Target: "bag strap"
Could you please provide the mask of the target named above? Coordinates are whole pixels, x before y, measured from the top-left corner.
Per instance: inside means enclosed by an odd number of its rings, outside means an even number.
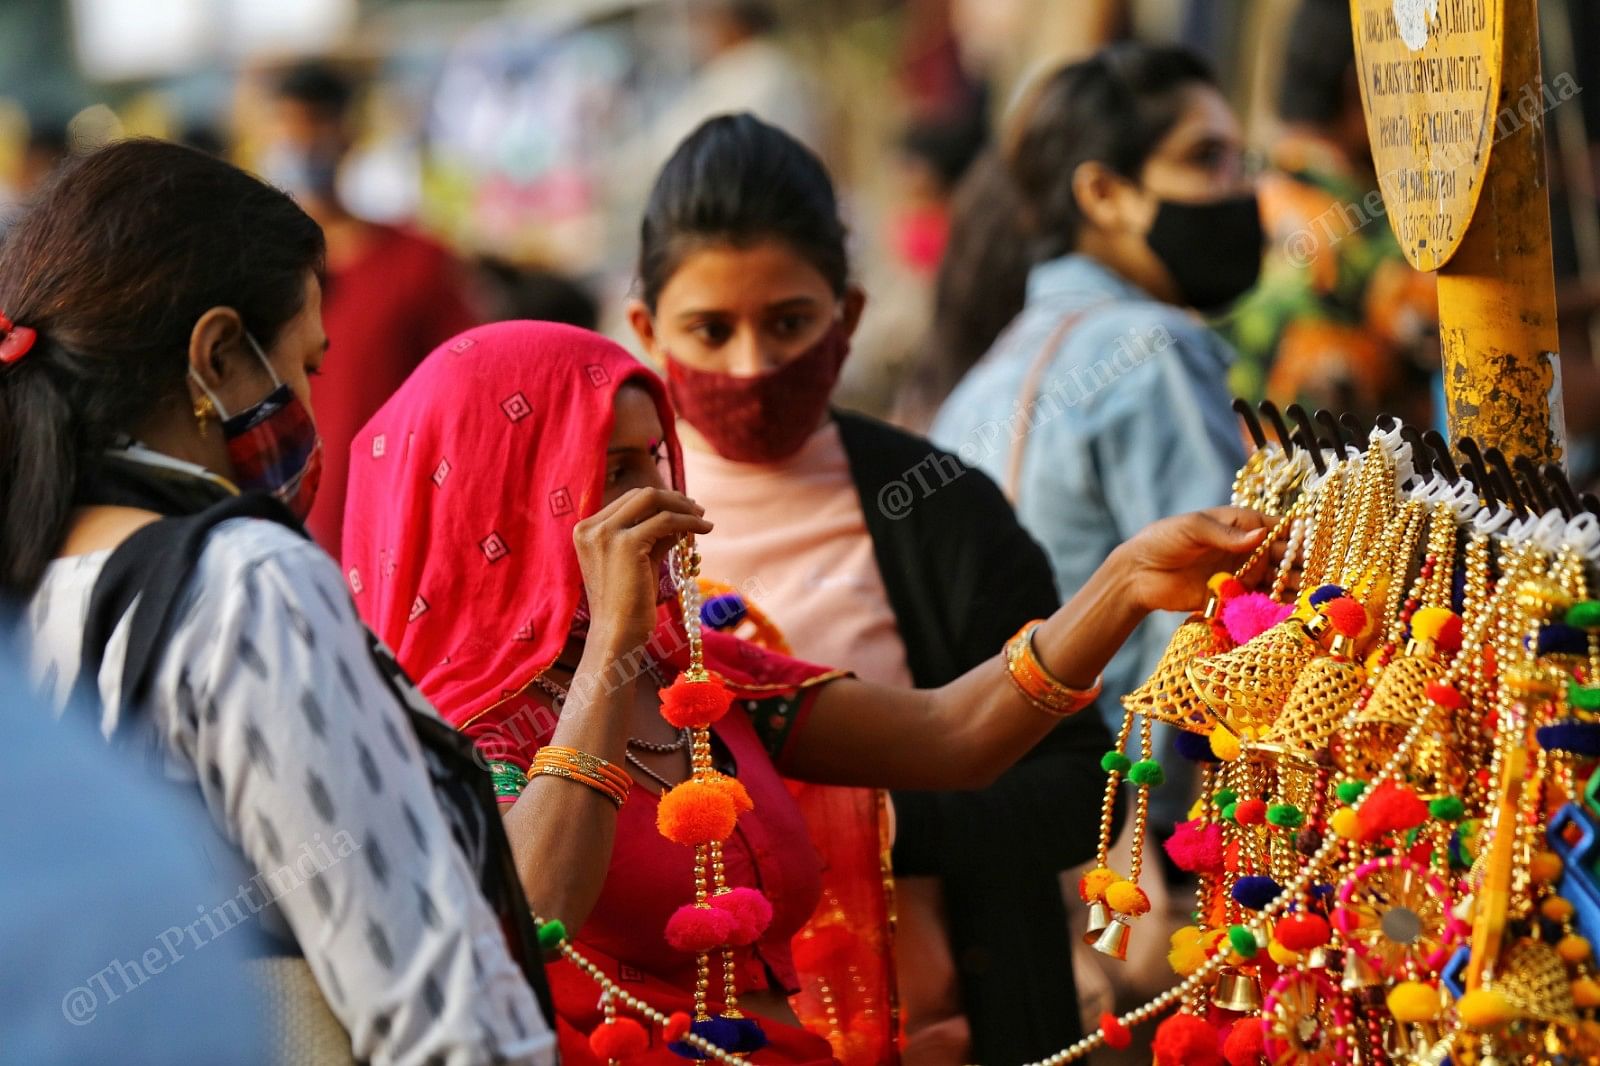
[[[1052,330],[1029,365],[1018,395],[1018,411],[1026,411],[1037,399],[1043,376],[1068,334],[1096,304],[1065,315]],[[1003,486],[1004,493],[1014,508],[1020,504],[1020,487],[1024,434],[1014,434],[1008,456]]]
[[[282,503],[265,493],[230,497],[194,515],[161,519],[137,530],[111,553],[92,590],[82,644],[78,685],[92,694],[98,691],[97,681],[107,646],[118,624],[131,608],[134,612],[122,674],[120,714],[137,714],[149,690],[175,621],[175,611],[213,528],[236,517],[274,520],[306,537],[304,529]],[[100,702],[95,698],[86,704],[93,709]]]

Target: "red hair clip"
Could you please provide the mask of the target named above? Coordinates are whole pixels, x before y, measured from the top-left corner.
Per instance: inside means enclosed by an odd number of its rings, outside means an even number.
[[[5,313],[0,312],[0,364],[11,364],[17,362],[31,350],[37,338],[36,330],[28,327],[15,325]]]

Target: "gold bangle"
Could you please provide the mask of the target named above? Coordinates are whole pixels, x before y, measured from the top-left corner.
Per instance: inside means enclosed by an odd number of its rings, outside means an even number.
[[[588,775],[608,779],[619,788],[625,790],[631,787],[632,779],[628,773],[610,762],[597,756],[568,747],[556,746],[546,746],[535,752],[534,765],[561,765]]]
[[[1023,626],[1006,645],[1005,656],[1008,677],[1019,693],[1033,706],[1056,717],[1069,716],[1092,704],[1100,694],[1103,680],[1098,676],[1088,689],[1075,689],[1054,677],[1038,658],[1033,647],[1033,633],[1044,620],[1034,620]]]

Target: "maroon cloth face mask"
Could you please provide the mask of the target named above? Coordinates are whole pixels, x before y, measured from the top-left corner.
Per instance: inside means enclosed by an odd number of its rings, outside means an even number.
[[[666,354],[667,388],[676,413],[696,429],[722,457],[736,462],[773,463],[794,455],[820,425],[849,348],[849,339],[842,324],[836,322],[814,347],[774,370],[754,376],[739,376],[690,368]]]

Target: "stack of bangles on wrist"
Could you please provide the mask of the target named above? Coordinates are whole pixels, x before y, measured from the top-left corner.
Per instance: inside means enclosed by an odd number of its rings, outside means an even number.
[[[632,786],[632,779],[625,771],[605,760],[569,747],[545,746],[536,753],[527,777],[530,781],[540,775],[550,775],[583,784],[606,796],[618,809],[623,805]]]
[[[1006,645],[1004,654],[1008,676],[1016,689],[1033,706],[1046,713],[1060,717],[1071,715],[1092,704],[1101,693],[1101,678],[1097,677],[1089,689],[1077,689],[1064,684],[1054,677],[1038,658],[1033,645],[1034,632],[1043,620],[1035,620],[1025,624]]]

